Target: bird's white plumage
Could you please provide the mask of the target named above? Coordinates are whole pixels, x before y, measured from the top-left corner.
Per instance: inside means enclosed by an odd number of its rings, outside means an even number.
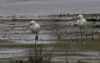
[[[92,27],[98,25],[96,23],[92,22],[85,21],[87,20],[82,16],[84,15],[78,15],[77,19],[78,17],[78,20],[77,21],[68,23],[69,26],[73,26],[84,27]]]
[[[79,18],[76,23],[78,26],[83,26],[87,24],[87,22],[85,18],[83,18],[83,15],[79,15],[78,18]]]
[[[36,23],[33,19],[30,23],[30,25],[34,25]]]
[[[33,20],[30,22],[30,29],[32,33],[39,33],[40,29],[40,25]]]
[[[93,22],[87,22],[85,18],[84,19],[83,15],[79,15],[78,18],[79,18],[76,23],[78,26],[83,27],[89,27],[97,25]]]

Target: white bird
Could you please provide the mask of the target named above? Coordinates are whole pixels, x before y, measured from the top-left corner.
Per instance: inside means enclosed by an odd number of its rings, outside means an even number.
[[[78,18],[79,18],[76,23],[78,26],[83,26],[87,24],[87,22],[85,18],[83,18],[83,15],[79,15]]]
[[[82,30],[87,23],[86,19],[82,17],[84,16],[82,15],[78,15],[78,19],[76,23],[74,24],[77,25],[80,29],[81,34],[80,32],[81,36],[82,38]]]
[[[94,22],[87,22],[85,18],[84,19],[83,15],[80,15],[79,14],[78,19],[76,23],[76,24],[80,29],[81,35],[82,37],[82,29],[88,28],[87,29],[88,31],[90,27],[90,30],[91,28],[90,33],[93,32],[93,28],[92,27],[96,25]]]
[[[77,19],[78,18],[79,19],[75,22],[68,23],[72,26],[75,26],[84,27],[87,23],[86,19],[82,17],[84,16],[82,15],[78,15]]]
[[[36,34],[35,40],[38,40],[38,34],[40,30],[40,25],[36,22],[33,20],[30,22],[30,26],[25,30],[30,29],[33,34]]]
[[[80,27],[91,27],[97,25],[93,22],[87,22],[85,18],[84,19],[83,15],[78,15],[78,18],[77,22],[73,25],[76,25]]]
[[[33,20],[30,22],[29,30],[30,29],[33,34],[36,34],[35,39],[35,49],[34,47],[36,58],[37,56],[37,51],[38,53],[37,49],[37,45],[36,42],[38,39],[38,34],[40,30],[40,25],[36,22]]]
[[[33,20],[30,22],[30,27],[29,28],[33,34],[36,33],[36,34],[39,33],[40,29],[40,25],[36,22]]]

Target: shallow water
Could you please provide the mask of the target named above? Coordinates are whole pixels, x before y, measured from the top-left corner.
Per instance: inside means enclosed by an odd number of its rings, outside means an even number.
[[[9,25],[9,24],[0,25],[1,27],[0,26],[1,31],[0,34],[0,39],[3,40],[9,40],[13,42],[7,42],[7,43],[5,42],[4,44],[17,44],[15,45],[20,44],[34,44],[35,42],[34,37],[35,39],[35,34],[33,34],[28,30],[25,32],[22,31],[25,30],[27,28],[28,24],[26,22],[27,26],[25,27],[21,26],[26,24],[23,24],[19,22],[14,22],[17,24],[13,25]],[[88,62],[98,62],[96,63],[100,62],[99,60],[100,58],[100,54],[99,54],[100,52],[98,51],[79,51],[67,50],[67,51],[62,49],[60,50],[61,49],[56,49],[51,46],[49,46],[43,49],[43,53],[53,53],[54,57],[53,56],[52,61],[60,62],[65,63],[66,61],[66,56],[64,56],[66,53],[71,54],[67,56],[68,61],[72,63],[73,62],[77,62],[75,61],[82,60]],[[42,20],[42,25],[40,26],[43,26],[42,29],[39,34],[39,39],[37,43],[38,44],[54,44],[58,42],[58,37],[57,32],[62,32],[62,34],[60,38],[63,40],[66,39],[65,41],[60,41],[62,42],[66,42],[64,43],[71,42],[72,39],[82,39],[82,38],[86,39],[85,35],[82,37],[80,36],[79,29],[78,27],[71,27],[69,26],[66,28],[67,30],[65,35],[65,28],[59,28],[63,30],[57,31],[51,29],[53,28],[49,25],[45,25],[45,22],[44,24]],[[8,58],[16,58],[27,57],[29,54],[29,50],[31,49],[33,52],[33,49],[31,48],[17,48],[6,47],[4,48],[0,48],[0,56],[1,60],[3,57],[3,59]],[[94,38],[99,38],[99,35],[95,35]],[[53,23],[51,22],[47,24]],[[63,22],[64,24],[66,23],[64,22]],[[46,26],[48,27],[43,27]],[[10,31],[5,31],[8,30]],[[71,41],[66,41],[69,40]],[[4,23],[6,23],[5,21]],[[8,21],[7,23],[9,23]],[[40,21],[39,23],[41,23]],[[2,42],[1,43],[2,45]]]
[[[4,59],[16,57],[24,56],[28,53],[24,53],[27,52],[28,49],[26,48],[1,48],[0,51],[0,58],[6,58]]]

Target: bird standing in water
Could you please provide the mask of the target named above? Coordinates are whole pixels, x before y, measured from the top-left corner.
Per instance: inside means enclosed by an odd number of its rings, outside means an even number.
[[[80,28],[81,36],[82,38],[82,30],[85,26],[87,23],[86,19],[82,17],[84,16],[82,15],[78,15],[78,19],[76,23],[76,25]]]
[[[30,26],[27,28],[30,29],[33,34],[36,34],[35,39],[35,48],[34,46],[35,57],[37,60],[38,52],[37,54],[38,50],[37,52],[37,46],[36,41],[38,41],[38,36],[40,29],[40,25],[36,22],[33,20],[30,22]]]
[[[88,30],[90,28],[91,30],[90,34],[92,32],[93,33],[93,28],[91,28],[91,27],[95,25],[95,23],[87,22],[85,18],[84,19],[83,15],[79,15],[78,18],[77,23],[76,21],[76,25],[80,28],[81,36],[82,38],[82,29],[86,28],[87,26]],[[93,35],[92,33],[92,41],[93,39]]]

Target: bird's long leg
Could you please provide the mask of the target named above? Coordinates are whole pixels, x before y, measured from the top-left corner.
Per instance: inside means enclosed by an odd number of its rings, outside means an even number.
[[[38,41],[38,33],[36,33],[36,35],[35,40]]]
[[[80,33],[82,39],[82,29],[83,28],[79,27],[80,29]]]
[[[94,32],[92,27],[91,30],[91,39],[94,40]]]
[[[36,43],[38,40],[38,34],[36,32],[35,41],[35,61],[37,59],[38,55],[37,51],[38,47],[37,49],[37,43]]]

